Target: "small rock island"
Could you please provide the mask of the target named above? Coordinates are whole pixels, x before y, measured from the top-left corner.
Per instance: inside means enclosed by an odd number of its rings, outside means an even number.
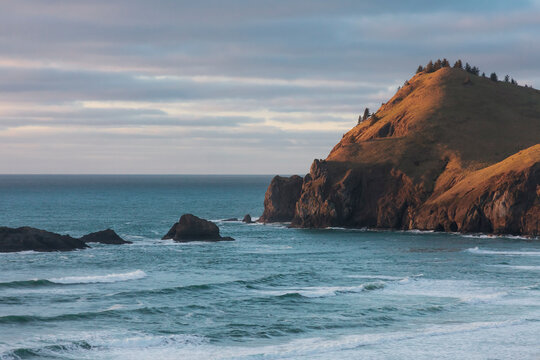
[[[178,222],[174,224],[168,232],[162,239],[171,239],[177,242],[206,241],[212,242],[223,241],[233,241],[234,239],[230,237],[221,237],[219,229],[213,222],[203,219],[191,214],[183,214]]]
[[[67,235],[63,235],[31,227],[22,227],[16,228],[4,227],[0,227],[0,252],[9,252],[32,251],[42,252],[65,251],[70,251],[89,248],[87,243],[92,242],[97,242],[107,244],[123,244],[132,243],[121,238],[112,230],[110,229],[93,233],[86,235],[79,239]]]
[[[84,236],[79,239],[87,243],[97,243],[117,245],[124,244],[131,244],[131,241],[127,241],[121,238],[116,232],[111,229],[108,229],[100,231],[91,233]]]

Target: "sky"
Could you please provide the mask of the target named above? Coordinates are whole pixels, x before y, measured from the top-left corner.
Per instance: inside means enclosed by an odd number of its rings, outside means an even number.
[[[418,67],[432,59],[447,58],[453,63],[458,57],[488,73],[494,71],[501,77],[508,74],[521,83],[540,87],[540,0],[428,1],[289,0],[285,1],[235,0],[201,0],[195,1],[143,0],[0,0],[0,174],[306,174],[314,158],[325,158],[344,133],[354,126],[366,106],[375,111]]]

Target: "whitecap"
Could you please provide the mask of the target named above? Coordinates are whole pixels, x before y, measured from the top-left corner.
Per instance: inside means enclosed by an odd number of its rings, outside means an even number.
[[[464,250],[466,251],[474,254],[487,255],[498,255],[519,256],[540,256],[540,251],[510,251],[494,250],[490,250],[480,249],[477,247],[473,247],[475,248],[471,248]]]
[[[540,266],[526,265],[504,265],[500,264],[502,265],[487,265],[493,267],[498,267],[508,269],[516,270],[535,271],[540,271]]]
[[[298,294],[305,297],[312,298],[335,296],[340,293],[355,293],[367,290],[372,290],[376,288],[383,288],[385,283],[379,282],[376,283],[368,283],[355,286],[320,286],[310,287],[288,288],[277,289],[261,290],[255,290],[261,294],[275,296],[280,296]]]
[[[407,276],[401,276],[381,275],[358,274],[354,274],[352,275],[348,275],[346,276],[350,278],[369,279],[390,280],[390,281],[395,280],[403,280],[410,277],[420,277],[424,275],[422,274],[418,274]]]
[[[136,271],[125,273],[114,273],[105,275],[83,276],[73,276],[58,278],[54,278],[48,279],[49,281],[60,284],[73,284],[96,283],[112,283],[116,282],[132,280],[141,279],[147,276],[145,272],[141,270],[136,270]]]

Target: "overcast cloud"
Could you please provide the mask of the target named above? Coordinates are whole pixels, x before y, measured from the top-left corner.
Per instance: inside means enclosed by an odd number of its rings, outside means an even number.
[[[118,173],[279,174],[306,173],[313,159],[325,157],[344,132],[351,128],[366,106],[375,110],[413,73],[417,66],[435,58],[462,59],[488,73],[509,74],[519,82],[540,86],[540,1],[356,1],[290,0],[286,1],[226,0],[205,1],[141,0],[110,1],[34,0],[0,1],[0,173]]]

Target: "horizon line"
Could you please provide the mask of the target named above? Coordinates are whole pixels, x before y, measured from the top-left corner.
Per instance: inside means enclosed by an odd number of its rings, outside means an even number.
[[[238,173],[213,173],[209,174],[199,173],[0,173],[0,176],[274,176],[279,174],[275,173],[254,173],[250,174]],[[296,175],[300,173],[282,173],[280,175]]]

